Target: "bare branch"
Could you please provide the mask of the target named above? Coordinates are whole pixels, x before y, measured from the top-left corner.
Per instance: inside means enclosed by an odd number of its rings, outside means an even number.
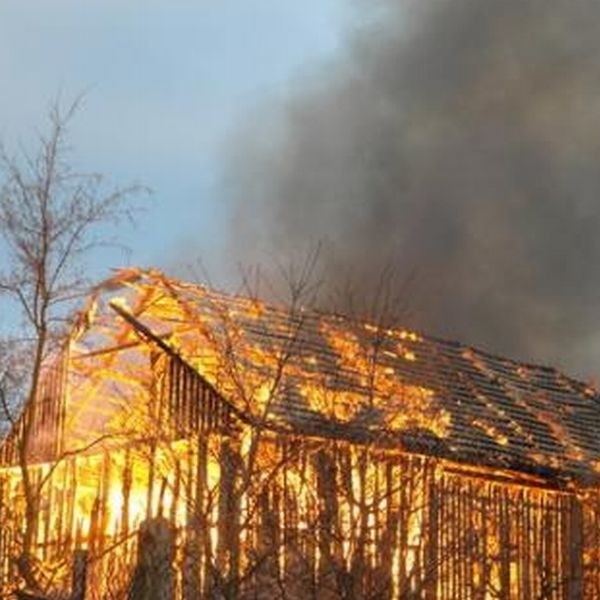
[[[89,283],[83,274],[86,258],[106,241],[98,237],[102,227],[124,218],[131,219],[134,211],[133,198],[144,189],[140,186],[119,187],[106,191],[102,176],[94,173],[79,172],[72,165],[68,134],[71,122],[82,106],[84,93],[69,104],[63,105],[60,97],[52,103],[48,111],[48,127],[46,132],[38,134],[34,152],[21,148],[20,154],[13,156],[0,144],[0,169],[3,179],[0,188],[0,234],[7,252],[4,270],[0,274],[0,292],[14,301],[27,325],[22,337],[31,339],[30,354],[20,360],[29,367],[24,379],[29,382],[22,401],[25,411],[33,411],[41,389],[44,366],[53,349],[65,344],[66,324],[77,299],[81,297]],[[15,434],[11,439],[16,445],[26,507],[21,560],[17,561],[23,579],[31,585],[36,581],[31,566],[35,521],[42,491],[57,463],[70,455],[61,455],[45,476],[35,484],[30,476],[30,452],[33,417],[11,421]],[[8,407],[4,393],[0,399],[5,412]],[[96,446],[105,436],[99,436],[89,448]]]

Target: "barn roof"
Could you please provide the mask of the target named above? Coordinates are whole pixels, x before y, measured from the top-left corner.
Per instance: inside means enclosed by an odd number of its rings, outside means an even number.
[[[156,271],[123,271],[103,289],[113,301],[116,295],[133,315],[168,343],[239,410],[263,419],[270,427],[302,434],[340,438],[394,446],[410,451],[446,457],[468,464],[482,465],[539,475],[546,478],[597,482],[600,463],[600,398],[596,390],[554,368],[514,361],[458,342],[451,342],[400,328],[385,329],[339,316],[309,310],[274,307],[250,298],[226,295],[206,288],[170,279]]]

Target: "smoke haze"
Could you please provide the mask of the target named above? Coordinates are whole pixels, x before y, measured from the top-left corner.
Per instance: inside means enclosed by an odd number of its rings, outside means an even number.
[[[369,290],[383,265],[392,260],[400,281],[415,274],[403,291],[411,308],[406,324],[437,335],[455,338],[520,358],[557,364],[579,375],[600,376],[600,4],[596,0],[392,0],[378,4],[377,16],[348,33],[344,53],[294,85],[294,92],[252,116],[253,121],[232,139],[225,181],[235,214],[230,244],[244,260],[265,261],[265,256],[290,254],[316,240],[324,241],[323,268],[327,284],[341,285],[340,274],[349,272]]]

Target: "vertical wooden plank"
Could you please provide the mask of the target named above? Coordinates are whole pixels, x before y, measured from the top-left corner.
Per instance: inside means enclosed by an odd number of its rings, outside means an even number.
[[[523,566],[523,555],[524,551],[523,536],[524,523],[523,516],[524,509],[523,502],[523,496],[522,489],[515,491],[514,497],[517,505],[515,512],[515,528],[514,532],[515,538],[516,562],[517,580],[517,589],[516,596],[517,600],[523,599],[523,575],[524,571]]]
[[[381,552],[381,557],[380,561],[381,569],[381,575],[385,582],[385,588],[388,590],[384,597],[390,599],[395,585],[393,581],[393,574],[394,572],[392,564],[395,548],[397,544],[397,517],[396,494],[394,488],[394,471],[393,466],[390,460],[386,460],[384,466],[384,479],[386,506],[385,516],[380,544]]]
[[[237,594],[235,581],[238,577],[239,565],[239,500],[236,490],[236,480],[238,473],[238,456],[230,439],[222,438],[221,443],[221,449],[219,458],[221,475],[219,489],[219,536],[217,552],[217,564],[220,572],[232,582],[232,588]]]
[[[132,461],[130,448],[128,447],[125,451],[121,483],[122,487],[121,492],[123,502],[122,517],[122,527],[123,537],[127,538],[130,528],[130,499],[132,483],[133,482]]]
[[[199,429],[198,408],[199,410],[198,397],[198,392],[200,385],[200,379],[197,375],[192,378],[192,384],[190,392],[189,405],[189,420],[188,418],[186,437],[193,433],[197,433]]]
[[[175,461],[174,477],[172,487],[172,500],[170,508],[170,519],[171,523],[176,524],[177,514],[177,510],[180,498],[180,492],[182,483],[181,480],[182,477],[181,462],[178,458]]]
[[[72,567],[71,594],[70,600],[85,600],[87,588],[87,579],[89,555],[87,550],[80,549],[76,549],[73,554]]]
[[[583,517],[581,501],[575,496],[571,496],[571,510],[569,527],[570,531],[569,550],[569,558],[570,568],[568,576],[568,598],[574,600],[583,597]]]
[[[472,591],[471,578],[471,566],[470,562],[471,552],[471,532],[468,525],[469,519],[469,479],[465,478],[462,483],[461,488],[461,514],[460,518],[463,549],[462,558],[462,568],[463,596],[466,600],[470,600]]]
[[[462,481],[456,481],[456,488],[455,503],[456,509],[455,522],[455,526],[457,545],[457,558],[455,563],[457,572],[457,587],[458,597],[465,598],[466,594],[465,589],[465,579],[464,575],[465,565],[465,531],[463,525],[463,506]]]
[[[430,466],[428,470],[427,493],[427,528],[425,578],[425,596],[426,600],[435,600],[438,598],[439,558],[438,537],[439,533],[439,515],[440,505],[438,493],[438,489],[436,484],[434,466]]]
[[[335,486],[336,478],[336,461],[325,448],[321,448],[314,454],[314,467],[317,479],[316,488],[318,499],[318,547],[319,553],[318,576],[318,586],[335,587],[333,575],[336,568],[334,553],[335,523],[338,510],[337,497]]]
[[[402,457],[399,473],[400,488],[399,491],[399,513],[398,544],[399,548],[397,561],[398,579],[398,589],[401,597],[409,593],[409,574],[407,570],[408,542],[408,533],[411,503],[409,501],[411,494],[411,490],[412,474],[409,469],[409,462]]]
[[[458,570],[456,566],[457,562],[460,558],[458,551],[458,544],[456,520],[457,516],[456,505],[456,484],[454,478],[449,481],[450,485],[449,494],[449,533],[450,545],[452,549],[452,557],[450,563],[450,594],[452,598],[456,598],[458,591],[457,579],[458,577]]]
[[[200,429],[203,433],[208,431],[208,406],[207,391],[206,386],[202,385],[200,392],[201,420],[201,425]]]
[[[358,500],[359,510],[358,527],[356,532],[355,549],[351,569],[353,584],[348,592],[362,597],[365,592],[363,588],[367,571],[366,564],[366,551],[368,519],[367,478],[368,458],[368,448],[361,448],[356,450],[356,468],[359,485]],[[341,551],[339,547],[336,519],[339,508],[337,504],[337,491],[335,487],[335,479],[339,471],[339,467],[332,474],[334,484],[333,489],[329,492],[331,499],[332,522],[330,532],[331,539],[332,565],[336,570],[342,569],[341,562]]]
[[[167,386],[168,392],[165,404],[165,418],[171,423],[175,412],[175,406],[177,390],[176,388],[178,379],[177,376],[177,363],[173,356],[168,356],[168,379]]]
[[[448,584],[449,564],[447,530],[447,523],[448,519],[447,510],[447,500],[446,479],[442,469],[436,481],[438,501],[438,568],[438,572],[439,584],[438,589],[439,597],[443,600],[448,594]]]
[[[198,540],[199,533],[198,528],[199,524],[196,518],[194,491],[195,487],[194,474],[196,467],[194,460],[193,443],[188,443],[186,455],[183,467],[185,474],[184,490],[185,512],[186,516],[182,542],[183,546],[183,552],[181,572],[182,588],[182,600],[190,600],[201,596],[201,561]]]
[[[500,580],[501,598],[510,600],[510,533],[511,525],[508,510],[508,495],[505,488],[499,488],[498,501],[499,505],[498,507],[500,515]]]

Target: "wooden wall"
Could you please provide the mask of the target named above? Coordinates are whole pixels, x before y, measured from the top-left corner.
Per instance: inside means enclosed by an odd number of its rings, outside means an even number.
[[[47,485],[36,531],[38,554],[46,579],[53,573],[52,587],[68,586],[68,567],[74,547],[86,547],[90,553],[91,598],[100,598],[110,584],[116,597],[124,593],[135,562],[135,535],[144,519],[160,515],[171,522],[177,533],[177,597],[203,597],[216,589],[233,597],[482,599],[487,598],[600,598],[598,559],[599,523],[597,498],[583,500],[575,495],[447,473],[443,465],[421,457],[384,453],[337,442],[263,439],[258,453],[256,471],[248,478],[249,462],[238,439],[210,437],[159,451],[140,448],[118,457],[114,454],[70,459],[54,471]],[[0,478],[0,573],[5,586],[11,583],[10,555],[18,551],[20,502],[18,483],[5,473]],[[142,477],[130,473],[153,455],[157,462],[151,470],[149,463]]]
[[[18,464],[18,448],[19,440],[23,439],[23,429],[28,430],[28,460],[33,463],[51,459],[61,452],[62,430],[64,421],[66,370],[68,363],[68,351],[59,355],[43,369],[37,394],[34,402],[26,406],[16,420],[12,430],[0,445],[0,465]]]
[[[235,598],[327,598],[520,599],[600,598],[600,503],[597,495],[544,489],[528,481],[499,481],[496,473],[472,473],[440,460],[343,442],[271,433],[237,421],[228,406],[190,368],[173,358],[153,357],[157,372],[154,409],[156,425],[144,441],[124,447],[30,467],[33,480],[42,484],[36,538],[40,577],[49,589],[66,590],[69,586],[69,566],[74,548],[85,547],[90,555],[88,600],[125,598],[135,569],[137,534],[144,521],[155,518],[167,520],[175,531],[173,595],[186,600],[212,596]],[[17,555],[22,526],[23,504],[18,467],[0,469],[0,583],[4,592],[18,583],[11,560]]]

